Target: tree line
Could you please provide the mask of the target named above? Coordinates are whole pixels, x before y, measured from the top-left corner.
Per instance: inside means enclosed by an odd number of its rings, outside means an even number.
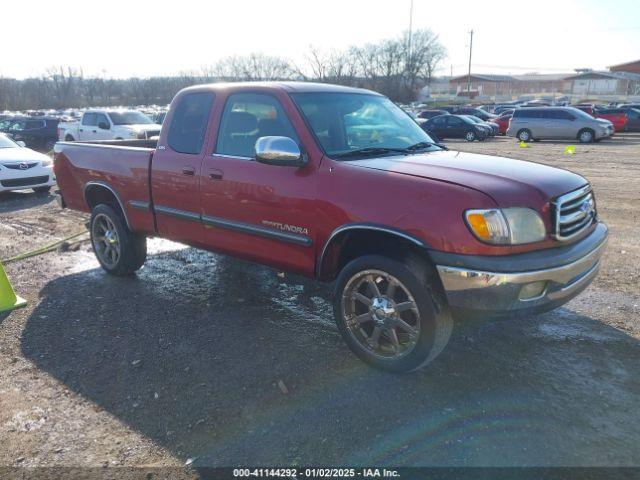
[[[430,82],[437,68],[447,54],[437,35],[427,28],[412,32],[406,32],[395,38],[339,50],[326,51],[312,46],[299,64],[286,58],[259,53],[229,56],[197,71],[183,72],[176,76],[120,79],[93,77],[85,77],[81,69],[65,66],[50,68],[41,76],[20,80],[0,76],[0,110],[57,109],[96,106],[168,104],[179,89],[195,84],[228,81],[305,80],[368,88],[382,93],[396,101],[407,102],[415,99],[419,89]]]

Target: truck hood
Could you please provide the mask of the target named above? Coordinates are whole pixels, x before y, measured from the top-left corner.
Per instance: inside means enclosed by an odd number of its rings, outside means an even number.
[[[456,184],[474,189],[490,196],[500,207],[517,206],[529,206],[538,209],[552,198],[579,188],[588,183],[583,177],[568,171],[540,164],[494,156],[443,150],[413,155],[404,155],[356,160],[344,162],[356,167],[403,174]]]

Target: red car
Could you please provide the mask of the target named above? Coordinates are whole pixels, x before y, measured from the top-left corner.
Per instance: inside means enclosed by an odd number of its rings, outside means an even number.
[[[509,126],[509,121],[510,121],[512,117],[512,113],[502,115],[496,119],[493,120],[494,123],[498,124],[499,128],[499,134],[504,135],[506,135],[507,130]]]
[[[89,226],[93,249],[102,268],[114,276],[131,275],[146,262],[146,237],[164,237],[195,247],[245,259],[333,284],[333,312],[339,332],[356,355],[377,368],[397,372],[417,369],[434,359],[448,342],[454,319],[470,315],[502,315],[511,318],[556,308],[580,293],[595,279],[606,244],[607,227],[599,221],[592,186],[578,174],[540,164],[470,153],[450,151],[438,145],[410,117],[386,97],[367,90],[303,82],[204,84],[182,90],[174,98],[158,139],[88,143],[59,142],[55,149],[55,171],[60,189],[60,205],[92,213]],[[135,301],[122,283],[122,302]],[[229,299],[212,295],[207,301],[223,303]],[[177,302],[199,301],[189,295]]]
[[[605,119],[611,121],[613,124],[615,132],[625,131],[627,126],[628,120],[627,112],[625,109],[617,108],[610,108],[606,109],[597,109],[595,112],[595,117]]]
[[[575,105],[570,105],[575,108],[583,111],[588,114],[592,116],[595,116],[595,112],[596,110],[594,106],[595,105],[585,104],[579,104]]]

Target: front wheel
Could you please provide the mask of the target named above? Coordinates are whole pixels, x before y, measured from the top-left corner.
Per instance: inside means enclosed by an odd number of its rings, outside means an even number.
[[[528,142],[532,140],[532,136],[531,132],[527,129],[523,129],[519,131],[518,130],[517,137],[521,142]]]
[[[101,266],[107,273],[118,276],[131,275],[145,263],[147,250],[146,237],[132,232],[128,227],[121,213],[110,206],[105,204],[99,204],[92,211],[90,226],[91,240],[94,252]]]
[[[338,328],[350,349],[362,360],[379,369],[397,373],[410,371],[422,367],[437,357],[446,345],[450,337],[453,323],[446,304],[439,296],[433,275],[427,264],[420,259],[408,259],[403,262],[377,255],[369,255],[352,260],[341,272],[337,280],[334,298],[334,313]]]
[[[594,141],[595,135],[593,131],[589,129],[584,129],[579,132],[578,136],[578,140],[582,143],[590,143]]]
[[[473,142],[476,138],[476,136],[475,132],[471,131],[467,131],[465,135],[465,140],[469,142]]]

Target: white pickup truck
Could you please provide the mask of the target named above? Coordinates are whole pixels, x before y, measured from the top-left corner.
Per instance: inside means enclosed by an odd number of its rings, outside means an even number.
[[[114,140],[147,139],[159,136],[161,125],[155,123],[148,117],[140,112],[133,110],[87,110],[79,122],[61,122],[58,126],[58,141],[81,141]]]

